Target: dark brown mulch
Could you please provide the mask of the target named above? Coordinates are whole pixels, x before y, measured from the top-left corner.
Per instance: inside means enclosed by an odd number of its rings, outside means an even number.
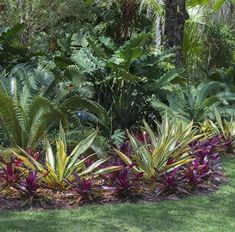
[[[36,210],[63,209],[74,209],[86,205],[90,206],[91,205],[117,204],[126,203],[136,203],[159,202],[167,200],[178,200],[184,198],[188,196],[201,196],[210,194],[216,191],[223,185],[227,184],[229,180],[225,179],[219,183],[215,184],[210,188],[206,188],[201,187],[194,191],[189,194],[185,193],[157,195],[154,191],[147,186],[137,192],[129,192],[125,195],[119,196],[117,194],[113,194],[109,192],[101,191],[95,191],[95,195],[90,195],[87,199],[83,199],[78,195],[71,191],[57,191],[49,189],[40,189],[38,192],[38,197],[33,200],[32,204],[28,203],[27,198],[25,198],[16,194],[13,190],[11,195],[10,193],[0,195],[0,211],[11,211],[26,210],[31,209]]]

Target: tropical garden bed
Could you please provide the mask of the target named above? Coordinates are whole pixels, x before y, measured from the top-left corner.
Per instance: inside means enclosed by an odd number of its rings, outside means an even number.
[[[114,148],[109,158],[98,159],[93,155],[83,155],[95,139],[96,132],[94,132],[76,146],[69,156],[67,153],[66,135],[61,125],[59,138],[56,143],[56,153],[54,153],[49,141],[46,142],[45,159],[39,156],[44,153],[30,149],[9,149],[12,154],[8,161],[1,158],[1,210],[34,207],[43,209],[58,208],[75,208],[85,204],[103,204],[110,203],[115,204],[125,202],[153,202],[171,199],[177,199],[192,195],[207,194],[218,189],[220,185],[225,184],[225,178],[222,170],[221,155],[233,152],[234,134],[234,125],[233,121],[222,123],[220,116],[216,110],[218,126],[209,120],[203,124],[207,131],[203,132],[193,126],[193,123],[186,124],[182,122],[169,121],[166,116],[155,134],[148,124],[144,122],[145,127],[134,134],[127,133],[126,142],[118,148]]]
[[[234,192],[233,188],[224,185],[229,181],[224,172],[223,159],[229,166],[229,158],[234,165],[235,143],[235,55],[234,0],[190,0],[174,1],[130,0],[110,1],[77,0],[65,1],[28,0],[14,1],[3,0],[0,5],[0,212],[7,215],[16,210],[27,216],[28,210],[43,211],[47,216],[51,211],[64,212],[68,209],[75,213],[87,210],[88,214],[94,209],[120,209],[125,208],[124,216],[130,212],[127,206],[133,209],[140,209],[148,207],[160,215],[159,206],[166,206],[165,214],[170,205],[180,206],[183,211],[182,204],[191,202],[207,210],[195,201],[211,199],[225,189]],[[147,226],[140,226],[138,221],[139,227],[148,230]],[[139,212],[133,213],[140,219]],[[146,221],[155,227],[154,222]],[[183,230],[190,229],[187,224]],[[87,223],[84,219],[85,228]]]

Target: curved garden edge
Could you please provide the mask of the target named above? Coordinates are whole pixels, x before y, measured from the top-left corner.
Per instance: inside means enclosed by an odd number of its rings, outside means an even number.
[[[84,231],[131,231],[135,232],[144,231],[156,231],[156,227],[160,231],[169,232],[174,231],[189,232],[193,231],[205,232],[220,231],[233,232],[235,228],[235,210],[234,206],[235,198],[235,172],[234,168],[235,162],[235,158],[226,157],[224,160],[226,175],[229,179],[229,183],[213,194],[206,196],[198,196],[190,197],[177,201],[164,201],[160,203],[130,204],[95,206],[83,207],[73,210],[54,210],[42,211],[4,212],[0,214],[0,231],[31,231],[32,226],[35,232],[43,231],[46,227],[48,232],[57,230],[70,232],[79,230]]]
[[[235,160],[234,156],[230,155],[223,158],[223,169],[225,176],[222,182],[218,185],[216,189],[210,190],[203,189],[195,191],[192,195],[184,195],[180,196],[175,194],[164,196],[155,196],[152,194],[145,194],[142,196],[133,195],[128,198],[115,199],[113,198],[109,200],[99,199],[86,202],[80,204],[76,203],[76,199],[63,196],[60,200],[60,202],[55,202],[48,200],[43,200],[41,204],[36,204],[32,207],[24,206],[24,200],[18,197],[8,198],[0,196],[0,212],[8,212],[17,211],[21,212],[29,210],[32,211],[37,211],[60,210],[71,210],[89,207],[105,207],[106,205],[117,206],[125,204],[129,204],[133,205],[137,204],[149,205],[153,204],[153,205],[166,202],[179,201],[183,202],[188,199],[194,199],[205,197],[207,198],[221,192],[228,185],[229,187],[232,182],[233,184],[233,176],[235,181],[235,171],[234,176],[230,169],[228,168],[230,163],[234,163],[235,165]],[[58,194],[58,198],[60,198],[59,195],[63,192],[53,193],[52,191],[51,195]],[[234,191],[235,193],[235,186]]]

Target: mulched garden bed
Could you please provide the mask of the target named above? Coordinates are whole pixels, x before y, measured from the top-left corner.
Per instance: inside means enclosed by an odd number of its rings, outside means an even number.
[[[30,205],[25,198],[18,196],[14,189],[10,190],[12,194],[0,194],[0,212],[9,211],[34,210],[39,210],[68,209],[75,209],[79,207],[85,206],[100,205],[110,204],[133,203],[143,203],[152,202],[154,203],[169,200],[179,200],[191,196],[205,196],[213,193],[229,182],[227,177],[223,177],[218,183],[214,184],[209,188],[202,188],[204,187],[198,188],[189,194],[189,193],[168,194],[160,195],[156,194],[153,190],[153,188],[146,185],[140,190],[132,192],[128,192],[127,194],[122,196],[118,196],[107,191],[108,192],[98,190],[94,191],[93,195],[89,196],[88,198],[84,199],[77,194],[72,191],[57,191],[55,190],[42,188],[38,190],[38,200],[36,197]]]

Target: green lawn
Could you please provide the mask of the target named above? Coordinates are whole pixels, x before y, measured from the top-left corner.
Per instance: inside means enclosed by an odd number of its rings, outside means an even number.
[[[89,207],[68,211],[64,210],[40,212],[34,212],[30,211],[22,212],[9,212],[0,214],[0,231],[5,232],[9,231],[14,232],[18,231],[27,232],[48,232],[53,231],[68,232],[73,231],[86,232],[124,231],[137,232],[142,231],[146,232],[153,231],[170,231],[179,232],[183,231],[188,232],[235,232],[235,159],[227,159],[225,162],[226,173],[230,178],[231,182],[215,194],[207,197],[191,197],[184,200],[176,201],[170,201],[153,204],[128,204],[112,206],[110,205],[99,207]]]

